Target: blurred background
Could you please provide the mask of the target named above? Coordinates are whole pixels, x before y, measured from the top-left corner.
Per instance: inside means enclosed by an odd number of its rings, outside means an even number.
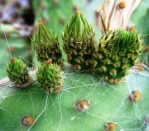
[[[8,61],[12,57],[19,57],[29,65],[27,66],[31,66],[34,61],[34,55],[33,50],[31,47],[31,39],[33,35],[37,28],[37,21],[41,18],[44,22],[53,32],[59,36],[59,40],[62,45],[61,34],[62,30],[66,23],[68,23],[75,11],[79,8],[88,21],[90,23],[91,23],[95,31],[96,37],[97,42],[101,35],[100,28],[99,30],[97,19],[99,17],[96,11],[102,4],[103,0],[0,0],[0,57],[1,55],[0,62],[0,78],[5,76],[5,72],[4,68]],[[141,34],[145,42],[144,47],[145,52],[143,54],[141,59],[145,64],[149,65],[149,4],[148,0],[143,0],[139,6],[132,16],[129,25],[131,26],[135,26]]]

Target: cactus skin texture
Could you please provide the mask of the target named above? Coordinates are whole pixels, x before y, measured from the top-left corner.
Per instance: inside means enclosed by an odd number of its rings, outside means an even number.
[[[11,58],[10,62],[8,64],[6,69],[7,73],[8,76],[11,81],[15,83],[14,84],[17,86],[15,87],[20,87],[24,88],[31,84],[32,79],[31,76],[29,76],[26,64],[23,63],[22,60],[15,58]]]
[[[33,40],[32,41],[35,52],[36,50],[38,60],[41,62],[44,62],[50,59],[52,59],[52,62],[57,64],[60,65],[62,64],[62,55],[61,51],[59,47],[58,37],[53,34],[43,23],[42,20],[39,20],[39,27],[35,35]]]
[[[68,57],[68,64],[69,62],[72,66],[73,64],[74,69],[81,70],[89,70],[93,68],[96,64],[96,61],[93,60],[93,55],[94,55],[96,50],[94,38],[95,33],[94,32],[92,28],[88,23],[86,20],[80,12],[81,11],[77,11],[75,15],[72,18],[69,24],[66,26],[62,35],[63,40],[64,44],[64,50],[66,53]]]
[[[37,76],[37,80],[40,84],[40,85],[44,91],[46,91],[50,93],[55,93],[60,91],[62,87],[62,75],[61,70],[59,66],[55,64],[51,64],[51,62],[47,61],[45,64],[41,65],[38,69]]]
[[[99,39],[98,53],[96,57],[96,59],[98,62],[97,66],[95,68],[95,72],[99,72],[103,77],[105,79],[111,81],[109,82],[114,82],[115,79],[120,79],[127,75],[129,70],[137,61],[137,59],[141,52],[142,48],[142,41],[140,37],[137,32],[133,31],[129,31],[121,29],[116,29],[118,30],[111,31],[106,34],[107,35],[102,36],[100,40]]]

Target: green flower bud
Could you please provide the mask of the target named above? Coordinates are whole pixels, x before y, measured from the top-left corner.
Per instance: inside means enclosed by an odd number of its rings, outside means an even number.
[[[92,68],[95,66],[92,58],[95,53],[96,48],[95,45],[94,36],[94,32],[92,28],[88,23],[81,13],[79,12],[81,11],[77,11],[75,15],[72,18],[69,24],[68,23],[64,29],[64,31],[62,34],[63,41],[64,43],[64,50],[66,53],[68,57],[68,63],[70,63],[74,68],[83,70],[87,70]]]
[[[51,61],[47,61],[47,62],[41,65],[38,69],[37,76],[37,80],[40,84],[43,90],[46,91],[50,92],[51,93],[56,93],[60,91],[62,87],[62,75],[61,77],[62,73],[61,70],[59,66],[55,64],[52,64]]]
[[[107,76],[110,80],[113,79],[120,79],[124,77],[126,73],[127,74],[128,74],[128,70],[133,66],[134,66],[135,61],[137,60],[142,50],[142,41],[139,35],[136,31],[129,31],[121,29],[118,29],[108,32],[106,35],[102,36],[99,42],[98,52],[97,56],[101,55],[102,57],[100,60],[98,56],[97,58],[95,55],[95,59],[97,62],[98,63],[95,69],[95,72],[104,76]],[[100,67],[104,65],[107,68],[106,72],[101,72]],[[105,48],[107,51],[107,53],[104,52]],[[108,56],[107,54],[108,52]]]
[[[62,54],[59,46],[58,37],[53,34],[43,23],[42,20],[39,20],[39,24],[38,25],[39,27],[32,41],[33,47],[37,54],[37,57],[40,62],[44,62],[50,59],[52,59],[53,63],[60,65],[62,64]]]
[[[14,83],[16,87],[20,87],[24,88],[28,86],[32,83],[32,79],[30,75],[29,77],[29,75],[26,64],[23,63],[22,60],[15,58],[11,58],[11,59],[8,64],[6,68],[7,74],[10,80],[10,81]]]

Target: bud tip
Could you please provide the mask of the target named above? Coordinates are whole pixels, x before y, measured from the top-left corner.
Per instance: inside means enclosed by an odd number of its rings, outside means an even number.
[[[15,58],[11,58],[11,62],[14,62],[15,60]]]
[[[47,61],[46,62],[47,65],[51,65],[52,63],[52,59],[51,59]]]

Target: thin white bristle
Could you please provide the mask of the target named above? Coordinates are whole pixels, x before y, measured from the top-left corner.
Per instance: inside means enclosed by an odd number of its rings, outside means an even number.
[[[8,48],[9,53],[11,58],[12,58],[11,50],[9,45],[8,40],[4,31],[4,29],[2,23],[0,22],[1,23],[1,27],[6,40],[6,41]]]

